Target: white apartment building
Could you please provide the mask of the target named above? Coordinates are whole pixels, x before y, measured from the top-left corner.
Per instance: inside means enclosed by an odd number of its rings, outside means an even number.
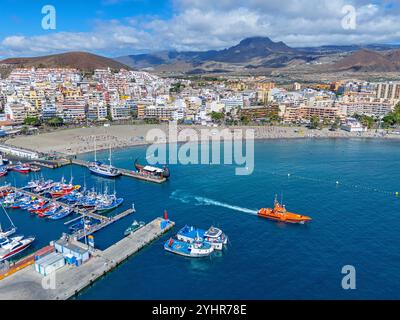
[[[6,103],[5,108],[5,114],[7,119],[11,120],[15,123],[18,124],[22,124],[27,116],[27,108],[23,103],[19,102],[12,102],[10,103]]]
[[[382,83],[377,83],[376,92],[376,96],[377,98],[394,100],[400,100],[400,82],[386,82]]]
[[[179,115],[179,113],[177,113],[179,109],[175,107],[165,106],[157,106],[151,105],[153,106],[147,106],[145,109],[145,114],[144,118],[153,119],[157,119],[163,121],[171,120],[175,118],[173,117]]]
[[[233,108],[237,108],[238,107],[243,108],[243,97],[231,97],[227,98],[224,98],[219,101],[223,104],[224,104],[225,108],[225,110],[227,113],[231,111]]]
[[[128,106],[124,104],[118,103],[112,103],[110,106],[110,111],[112,119],[113,120],[126,120],[131,118],[131,108]]]
[[[350,117],[356,114],[361,115],[365,115],[379,118],[384,116],[391,112],[393,108],[393,104],[386,101],[387,102],[381,101],[377,100],[373,101],[367,101],[343,102],[337,104],[341,109],[343,113]]]
[[[86,116],[86,105],[84,100],[82,99],[67,99],[69,100],[65,100],[62,104],[62,116],[64,121],[67,122],[77,122],[85,120]]]
[[[89,104],[88,108],[87,117],[88,119],[94,121],[98,121],[96,120],[102,121],[107,119],[107,104],[103,101],[91,101]]]

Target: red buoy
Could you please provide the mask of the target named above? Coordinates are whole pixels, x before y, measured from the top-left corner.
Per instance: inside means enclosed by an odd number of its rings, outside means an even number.
[[[164,220],[168,220],[168,213],[166,209],[164,212]]]

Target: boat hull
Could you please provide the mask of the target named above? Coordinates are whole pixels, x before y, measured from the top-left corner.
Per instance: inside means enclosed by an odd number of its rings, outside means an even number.
[[[115,178],[121,175],[120,171],[119,173],[118,171],[113,173],[111,172],[100,171],[95,168],[89,167],[89,171],[93,174],[99,176],[107,178]]]
[[[269,214],[264,211],[262,209],[258,212],[258,216],[261,218],[269,219],[270,220],[282,222],[286,223],[299,224],[304,224],[307,222],[311,221],[310,217],[294,214],[283,216],[285,215],[275,214]]]
[[[32,239],[30,239],[16,249],[2,256],[0,256],[0,262],[2,262],[22,252],[30,246],[34,240],[34,238]]]
[[[209,245],[205,247],[201,248],[195,248],[190,244],[182,241],[176,240],[171,241],[171,239],[164,244],[164,249],[168,252],[187,257],[195,258],[199,258],[206,257],[210,256],[214,249],[213,247]]]

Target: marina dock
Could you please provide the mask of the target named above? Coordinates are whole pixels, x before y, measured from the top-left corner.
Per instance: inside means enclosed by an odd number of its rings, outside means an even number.
[[[156,177],[146,174],[141,173],[136,171],[120,168],[117,168],[121,173],[124,176],[146,181],[160,184],[166,182],[167,180],[166,178],[162,177]],[[89,167],[90,163],[90,162],[84,160],[76,159],[72,159],[71,162],[73,164],[86,167]]]
[[[72,237],[78,240],[82,239],[83,237],[94,233],[123,218],[135,212],[135,209],[133,208],[128,209],[116,215],[110,217],[95,213],[95,210],[87,210],[78,208],[73,205],[69,205],[56,199],[49,198],[42,195],[27,191],[19,188],[13,187],[6,187],[9,189],[34,197],[40,197],[50,202],[60,206],[72,208],[80,216],[66,222],[65,224],[69,224],[69,223],[80,219],[84,216],[92,218],[100,221],[100,223],[96,224],[88,230],[85,233],[81,230],[73,234]]]
[[[97,215],[101,217],[101,221],[100,223],[95,225],[85,232],[82,230],[80,230],[71,236],[77,240],[80,240],[86,236],[90,235],[100,230],[117,221],[125,217],[130,214],[131,214],[136,211],[133,209],[129,209],[125,211],[112,217],[106,217],[99,215]],[[90,215],[85,214],[88,216]]]
[[[103,251],[97,249],[92,253],[92,257],[85,263],[78,267],[70,265],[67,265],[56,271],[50,276],[45,278],[34,270],[34,266],[31,265],[7,277],[0,281],[0,300],[63,300],[71,298],[103,276],[134,254],[167,232],[173,227],[175,223],[171,221],[162,229],[161,226],[162,218],[157,218],[132,234],[124,238]],[[50,283],[53,278],[54,286]]]

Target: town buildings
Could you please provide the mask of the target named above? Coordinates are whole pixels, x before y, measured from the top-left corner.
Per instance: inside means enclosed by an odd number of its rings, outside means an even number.
[[[278,86],[265,77],[239,77],[231,76],[226,80],[195,81],[191,80],[162,78],[146,72],[123,70],[116,72],[106,69],[95,70],[92,76],[83,75],[79,70],[68,68],[15,68],[7,78],[0,80],[0,109],[4,110],[0,115],[5,121],[20,126],[27,117],[36,117],[45,122],[57,117],[62,119],[65,123],[76,123],[104,121],[124,121],[132,119],[158,121],[178,121],[203,124],[213,121],[211,115],[222,114],[225,119],[232,121],[262,121],[270,119],[281,120],[286,123],[308,122],[313,116],[323,121],[333,122],[339,119],[343,121],[356,115],[364,115],[380,119],[390,112],[400,100],[400,82],[384,82],[376,83],[354,80],[344,80],[331,83],[302,84],[297,82],[289,85]]]

